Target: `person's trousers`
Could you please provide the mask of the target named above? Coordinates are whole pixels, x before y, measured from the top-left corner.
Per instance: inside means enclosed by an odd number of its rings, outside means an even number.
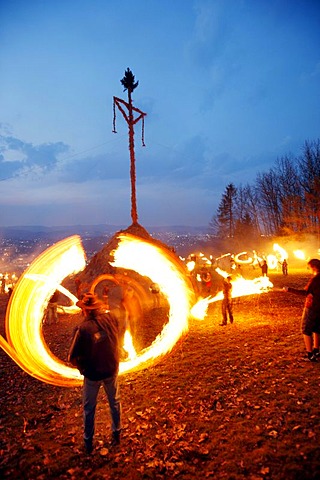
[[[228,315],[229,315],[230,323],[233,323],[233,307],[232,302],[226,302],[224,299],[222,302],[222,309],[223,323],[226,324],[227,324]]]
[[[118,375],[97,381],[90,380],[85,377],[83,387],[83,402],[84,424],[84,440],[87,445],[93,440],[95,424],[95,414],[98,394],[102,384],[106,393],[109,405],[112,423],[111,426],[112,432],[116,432],[121,430],[121,412],[120,391],[118,383]]]

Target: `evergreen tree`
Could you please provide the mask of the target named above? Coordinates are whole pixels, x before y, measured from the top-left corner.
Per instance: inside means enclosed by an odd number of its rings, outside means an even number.
[[[227,185],[224,193],[223,193],[221,201],[219,205],[216,219],[218,228],[217,234],[222,237],[226,237],[233,238],[234,234],[235,226],[235,216],[236,202],[237,190],[235,186],[231,183]]]

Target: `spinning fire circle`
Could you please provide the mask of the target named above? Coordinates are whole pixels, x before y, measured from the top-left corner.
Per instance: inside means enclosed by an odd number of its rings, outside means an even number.
[[[71,300],[71,306],[63,308],[66,312],[73,313],[80,311],[76,304],[77,298],[60,284],[65,278],[84,269],[86,260],[80,237],[72,236],[55,244],[40,255],[20,278],[9,301],[6,316],[6,340],[0,335],[0,346],[22,369],[32,376],[42,381],[53,385],[70,387],[81,385],[83,378],[78,370],[69,366],[54,355],[46,345],[42,331],[42,319],[48,303],[54,291],[59,290]],[[120,363],[120,374],[149,367],[160,357],[168,353],[188,327],[188,319],[194,292],[184,269],[174,255],[149,242],[128,234],[120,234],[118,248],[113,253],[114,260],[112,265],[119,268],[133,270],[143,276],[149,277],[151,281],[158,284],[170,307],[169,320],[152,344],[143,350],[133,358]]]

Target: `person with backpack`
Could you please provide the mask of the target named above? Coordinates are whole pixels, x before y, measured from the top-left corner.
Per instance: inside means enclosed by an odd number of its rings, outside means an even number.
[[[82,322],[75,330],[68,357],[69,362],[78,369],[84,377],[83,392],[84,436],[84,446],[89,455],[93,450],[93,443],[95,424],[95,414],[97,402],[97,397],[102,384],[108,400],[111,418],[112,439],[110,444],[115,445],[120,444],[121,426],[121,408],[120,393],[118,381],[119,359],[119,329],[118,320],[114,314],[106,309],[106,304],[100,300],[96,294],[86,293],[77,304],[82,310],[84,318]]]

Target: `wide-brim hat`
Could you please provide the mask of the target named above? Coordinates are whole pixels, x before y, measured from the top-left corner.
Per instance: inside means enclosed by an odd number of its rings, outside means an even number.
[[[87,293],[83,295],[83,297],[75,304],[82,309],[89,310],[96,310],[100,309],[106,305],[100,300],[99,299],[97,295],[92,293]]]

